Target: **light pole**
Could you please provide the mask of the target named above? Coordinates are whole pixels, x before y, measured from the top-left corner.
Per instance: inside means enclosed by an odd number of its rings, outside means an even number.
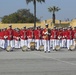
[[[36,27],[36,0],[34,0],[34,30]]]

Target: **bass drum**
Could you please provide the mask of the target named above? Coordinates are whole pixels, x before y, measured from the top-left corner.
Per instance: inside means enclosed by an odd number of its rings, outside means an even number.
[[[44,51],[44,46],[42,44],[39,48],[40,51]]]
[[[28,51],[28,47],[27,46],[23,46],[22,49],[23,52]]]
[[[35,49],[35,42],[30,42],[30,49],[33,50]]]
[[[12,50],[11,46],[7,46],[6,51],[9,52]]]
[[[73,45],[71,45],[70,48],[71,51],[75,50],[75,46]]]
[[[56,51],[60,51],[60,46],[58,45],[56,45],[55,49]]]

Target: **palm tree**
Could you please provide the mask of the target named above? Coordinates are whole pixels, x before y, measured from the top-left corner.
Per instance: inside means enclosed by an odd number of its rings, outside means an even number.
[[[31,2],[33,2],[34,6],[34,29],[36,26],[36,1],[41,3],[46,1],[44,0],[26,0],[26,3],[29,4]]]
[[[54,25],[55,24],[55,20],[56,16],[55,18],[55,12],[57,12],[61,9],[59,7],[53,6],[54,7],[49,7],[48,10],[49,12],[53,12],[52,17]]]

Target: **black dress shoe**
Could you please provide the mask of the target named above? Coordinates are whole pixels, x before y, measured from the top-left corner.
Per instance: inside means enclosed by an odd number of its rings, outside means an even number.
[[[50,51],[47,52],[50,53]]]
[[[6,50],[6,48],[5,48],[2,50]]]
[[[55,51],[55,49],[52,50]]]
[[[69,52],[71,49],[68,49]]]
[[[46,51],[45,52],[46,54]]]

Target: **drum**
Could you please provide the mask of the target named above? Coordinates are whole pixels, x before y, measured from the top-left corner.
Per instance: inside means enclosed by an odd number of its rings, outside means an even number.
[[[22,49],[23,53],[24,52],[28,50],[28,47],[27,46],[23,46]]]
[[[76,39],[74,39],[75,47],[76,45]]]
[[[44,51],[44,46],[42,44],[39,48],[40,51]]]
[[[33,50],[35,49],[35,42],[30,42],[30,49]]]
[[[11,46],[8,46],[6,49],[7,52],[10,52],[12,50]]]
[[[55,50],[58,51],[60,50],[60,46],[58,45],[56,45]]]
[[[75,46],[73,45],[71,45],[70,48],[71,51],[75,50]]]

